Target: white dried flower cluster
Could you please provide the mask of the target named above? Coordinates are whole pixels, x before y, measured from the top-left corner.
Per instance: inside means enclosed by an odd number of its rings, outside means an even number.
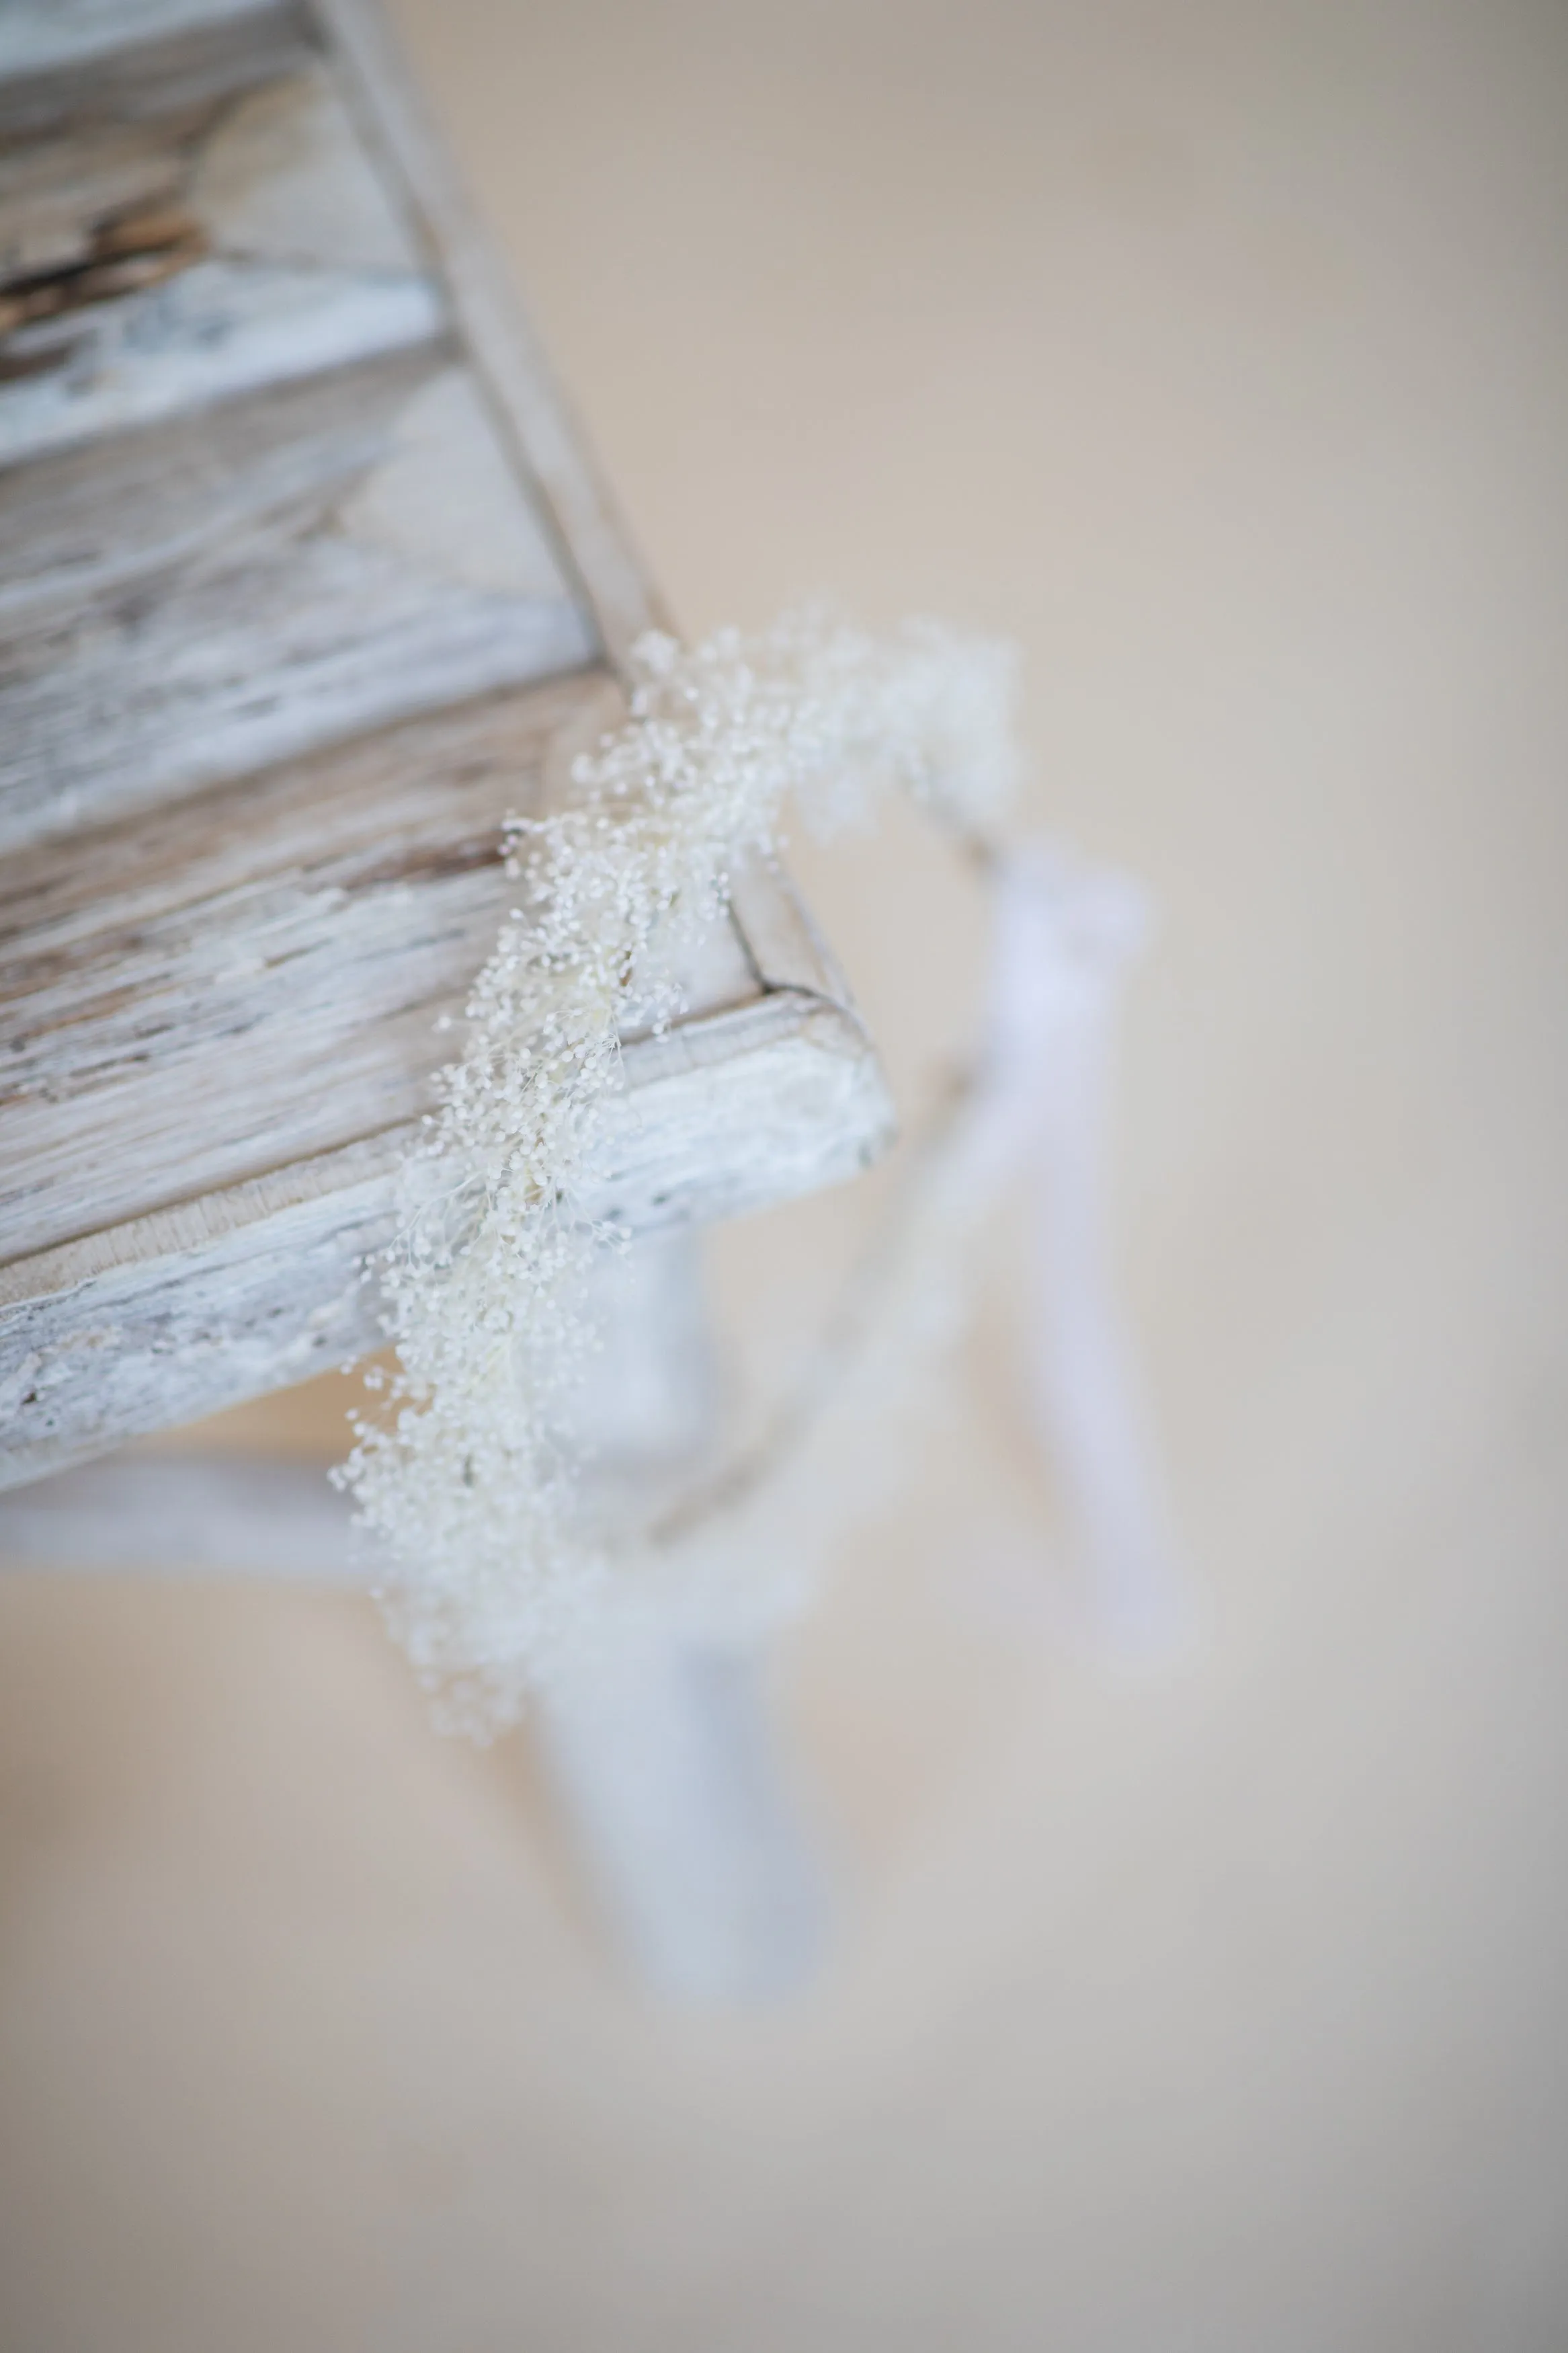
[[[786,792],[800,794],[818,824],[860,815],[879,787],[900,786],[962,831],[984,831],[1014,786],[1012,650],[920,622],[877,639],[809,610],[753,638],[725,630],[690,651],[657,634],[636,648],[628,722],[574,764],[568,807],[509,825],[507,871],[521,883],[520,902],[471,993],[466,1050],[441,1079],[441,1107],[406,1172],[401,1236],[380,1263],[387,1326],[400,1357],[388,1420],[362,1423],[342,1478],[398,1566],[386,1602],[394,1627],[449,1723],[484,1736],[512,1718],[565,1643],[576,1640],[616,1566],[585,1528],[564,1410],[594,1341],[580,1278],[610,1235],[583,1206],[607,1100],[620,1082],[618,1036],[632,1027],[661,1029],[679,1012],[682,960],[721,915],[737,861],[773,845]]]

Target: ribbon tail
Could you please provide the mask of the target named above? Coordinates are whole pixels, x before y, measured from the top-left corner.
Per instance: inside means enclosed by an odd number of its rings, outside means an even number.
[[[1171,1650],[1184,1628],[1186,1607],[1172,1549],[1158,1452],[1112,1280],[1106,1214],[1106,1140],[1116,1020],[1125,973],[1148,930],[1146,902],[1130,877],[1074,862],[1043,843],[1029,844],[1006,860],[1000,880],[992,1029],[993,1063],[1019,1112],[1020,1155],[1027,1173],[1032,1230],[1028,1367],[1036,1429],[1059,1483],[1074,1555],[1097,1631],[1116,1651],[1145,1657]]]

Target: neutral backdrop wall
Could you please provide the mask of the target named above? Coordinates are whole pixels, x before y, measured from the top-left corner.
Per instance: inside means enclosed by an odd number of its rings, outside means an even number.
[[[671,2020],[628,1991],[594,1938],[520,1739],[483,1757],[437,1741],[367,1608],[288,1592],[6,1581],[0,1602],[0,2346],[38,2353],[1540,2353],[1568,2344],[1568,1986],[1563,1001],[1568,17],[1529,0],[966,0],[397,1],[419,71],[684,626],[753,620],[818,587],[874,619],[930,608],[1023,641],[1036,814],[1148,879],[1163,927],[1131,1007],[1120,1092],[1118,1244],[1162,1428],[1199,1639],[1162,1675],[1117,1672],[1063,1607],[1047,1494],[1020,1434],[1005,1268],[900,1500],[847,1546],[828,1602],[789,1651],[786,1705],[842,1891],[838,1952],[809,1998],[761,2020]],[[809,869],[818,906],[913,1101],[973,1000],[979,913],[928,847],[904,829]],[[783,1353],[876,1187],[724,1237],[714,1276],[742,1356]],[[342,1399],[319,1392],[237,1432],[331,1449]]]

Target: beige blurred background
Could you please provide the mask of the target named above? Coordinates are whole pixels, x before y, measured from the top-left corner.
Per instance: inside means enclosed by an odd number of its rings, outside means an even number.
[[[1117,1674],[1051,1606],[1048,1501],[1021,1448],[1001,1283],[900,1504],[858,1536],[784,1663],[797,1755],[839,1877],[838,1947],[809,1998],[759,2020],[671,2018],[637,1997],[595,1939],[521,1739],[483,1756],[439,1740],[366,1606],[259,1588],[5,1581],[0,1609],[0,2347],[16,2353],[1559,2353],[1568,2343],[1568,1652],[1563,980],[1568,16],[1548,2],[917,0],[398,0],[419,72],[684,626],[755,620],[820,587],[874,620],[926,608],[1024,641],[1037,815],[1152,883],[1163,930],[1131,1001],[1120,1088],[1118,1246],[1160,1416],[1202,1644],[1163,1676]],[[910,1092],[972,1001],[977,912],[926,848],[902,834],[810,868],[814,898]],[[789,1212],[723,1240],[720,1293],[786,1330],[874,1192]],[[320,1395],[249,1420],[250,1437],[331,1449],[342,1399]]]

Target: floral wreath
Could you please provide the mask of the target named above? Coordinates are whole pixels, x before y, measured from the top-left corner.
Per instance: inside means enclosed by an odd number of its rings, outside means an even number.
[[[811,608],[752,638],[728,629],[689,650],[656,633],[634,648],[627,720],[574,762],[567,807],[506,824],[506,869],[519,897],[467,1003],[468,1033],[403,1176],[397,1239],[372,1265],[398,1363],[340,1472],[384,1560],[382,1603],[446,1724],[485,1738],[516,1717],[531,1694],[616,1620],[651,1611],[710,1639],[748,1634],[798,1607],[838,1525],[885,1484],[869,1432],[911,1401],[923,1368],[962,1325],[978,1239],[1001,1188],[1031,1158],[1040,1169],[1033,1387],[1081,1542],[1114,1619],[1145,1631],[1168,1601],[1158,1497],[1106,1281],[1096,1164],[1109,1025],[1117,978],[1145,928],[1142,893],[1128,881],[1002,831],[1017,784],[1014,649],[920,621],[877,638]],[[987,876],[993,901],[992,1001],[974,1052],[906,1155],[897,1195],[801,1376],[760,1437],[679,1497],[613,1527],[589,1510],[568,1410],[595,1347],[594,1269],[630,1238],[585,1208],[628,1029],[664,1029],[683,1008],[679,974],[726,909],[732,876],[749,857],[773,855],[787,794],[825,833],[864,818],[889,790],[910,797]]]

